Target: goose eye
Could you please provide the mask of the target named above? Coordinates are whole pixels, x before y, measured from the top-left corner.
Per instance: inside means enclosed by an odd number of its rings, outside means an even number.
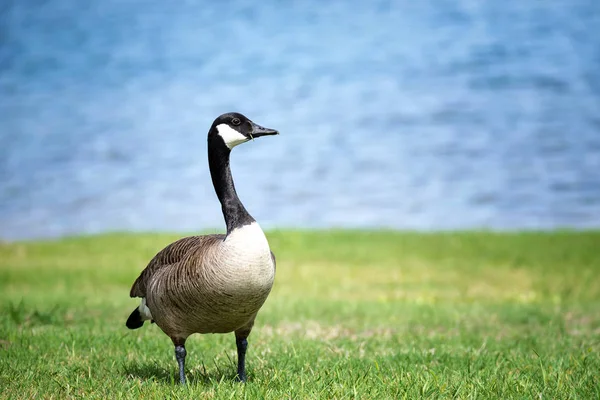
[[[239,118],[233,118],[232,120],[232,124],[235,126],[239,126],[241,122]]]

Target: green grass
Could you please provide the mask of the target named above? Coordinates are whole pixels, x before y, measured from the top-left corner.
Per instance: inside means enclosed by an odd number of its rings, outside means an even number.
[[[412,233],[337,231],[315,232],[276,231],[267,234],[279,261],[275,289],[259,315],[250,342],[247,364],[249,380],[246,386],[235,382],[235,344],[233,335],[193,335],[188,341],[187,375],[190,383],[186,388],[177,385],[177,368],[171,342],[154,324],[135,331],[126,330],[124,322],[137,301],[128,297],[129,286],[155,252],[174,239],[175,235],[117,234],[49,241],[0,244],[0,398],[9,398],[255,398],[362,398],[367,399],[464,398],[600,398],[600,232],[510,233]]]

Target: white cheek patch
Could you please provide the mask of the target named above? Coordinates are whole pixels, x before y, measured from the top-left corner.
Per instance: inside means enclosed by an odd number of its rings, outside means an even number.
[[[226,124],[220,124],[216,126],[218,133],[223,139],[227,147],[231,149],[236,146],[249,140],[248,138],[228,125]]]

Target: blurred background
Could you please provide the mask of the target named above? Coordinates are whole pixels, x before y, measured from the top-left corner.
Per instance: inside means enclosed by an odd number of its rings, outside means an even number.
[[[214,118],[225,111],[240,111],[258,123],[282,131],[279,137],[261,139],[236,149],[232,157],[233,174],[241,200],[264,228],[303,228],[354,227],[431,230],[450,229],[535,229],[600,227],[600,6],[597,0],[481,1],[472,0],[434,1],[175,1],[104,0],[91,3],[71,0],[2,0],[0,15],[0,238],[7,240],[115,231],[194,231],[223,228],[222,214],[210,181],[206,152],[206,133]]]

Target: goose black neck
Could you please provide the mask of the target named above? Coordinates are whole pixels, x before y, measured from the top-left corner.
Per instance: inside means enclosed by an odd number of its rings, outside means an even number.
[[[255,221],[242,204],[236,192],[230,168],[230,151],[218,137],[208,138],[208,151],[209,167],[214,188],[222,207],[223,214],[227,228],[227,235],[235,229],[242,226],[250,224]]]

